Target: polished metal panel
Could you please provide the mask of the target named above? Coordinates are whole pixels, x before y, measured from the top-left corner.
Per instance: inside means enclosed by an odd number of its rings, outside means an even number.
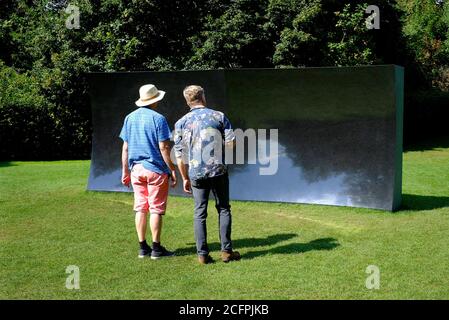
[[[337,68],[266,69],[165,72],[96,73],[89,74],[93,122],[92,161],[88,190],[127,191],[120,183],[120,165],[121,141],[118,136],[125,116],[136,108],[134,102],[138,97],[138,90],[141,85],[150,83],[167,92],[166,97],[160,104],[158,111],[166,116],[171,127],[188,110],[182,95],[183,88],[189,84],[199,84],[205,88],[208,106],[225,112],[235,128],[248,129],[267,129],[266,136],[256,130],[258,145],[264,148],[254,150],[245,145],[245,164],[230,164],[230,191],[232,200],[245,200],[308,203],[363,207],[393,210],[399,208],[401,199],[402,155],[403,69],[395,65]],[[272,166],[276,159],[278,169],[274,175],[260,175],[260,170]],[[268,147],[277,140],[278,149],[276,154]],[[182,195],[180,184],[172,193]],[[270,134],[270,129],[277,129],[277,134]]]

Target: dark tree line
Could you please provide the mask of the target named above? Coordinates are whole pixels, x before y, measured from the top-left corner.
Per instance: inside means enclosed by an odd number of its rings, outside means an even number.
[[[173,70],[224,68],[253,68],[270,67],[279,68],[321,66],[342,66],[395,63],[406,67],[407,85],[406,107],[418,109],[441,108],[446,103],[449,84],[449,3],[445,1],[426,0],[376,1],[380,11],[380,30],[368,29],[365,24],[367,1],[309,0],[86,0],[82,1],[30,0],[1,0],[0,8],[0,159],[34,159],[89,158],[91,132],[89,103],[85,73],[96,71]],[[80,8],[80,29],[70,29],[65,26],[69,14],[65,10],[69,4]]]

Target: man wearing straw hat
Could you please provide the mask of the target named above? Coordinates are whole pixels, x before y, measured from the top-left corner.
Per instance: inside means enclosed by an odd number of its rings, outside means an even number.
[[[172,256],[175,254],[167,250],[161,245],[162,216],[165,214],[167,202],[169,185],[169,179],[173,180],[170,187],[175,187],[176,181],[175,167],[170,158],[170,143],[171,133],[165,117],[155,111],[159,102],[164,98],[165,92],[157,89],[154,85],[148,84],[141,87],[139,91],[140,97],[135,103],[139,108],[126,116],[120,137],[123,141],[122,156],[122,183],[127,186],[132,185],[134,193],[134,199],[135,223],[140,246],[138,258],[150,257],[156,259]],[[146,239],[147,220],[148,212],[150,213],[150,225],[152,237],[152,248],[147,244]]]

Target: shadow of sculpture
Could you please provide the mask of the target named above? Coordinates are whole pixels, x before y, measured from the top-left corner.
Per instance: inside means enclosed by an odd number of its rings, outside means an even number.
[[[270,254],[297,254],[317,250],[332,250],[341,245],[333,238],[319,238],[311,241],[307,243],[292,243],[264,250],[256,251],[250,251],[242,255],[242,259],[251,259],[262,256]]]
[[[252,248],[277,244],[277,243],[291,239],[297,236],[297,234],[291,233],[286,233],[282,234],[271,235],[264,238],[248,238],[236,239],[232,241],[233,247],[237,249],[240,248]],[[188,243],[189,247],[183,248],[176,250],[176,255],[187,255],[196,254],[196,250],[195,243]],[[222,248],[219,242],[213,242],[208,244],[210,251],[218,251]]]
[[[291,243],[262,250],[253,250],[242,254],[242,258],[247,259],[251,259],[270,254],[296,254],[316,250],[330,250],[334,249],[340,245],[336,239],[332,238],[319,238],[306,243]],[[267,236],[266,238],[246,238],[233,240],[233,247],[237,250],[243,248],[253,248],[276,245],[277,243],[292,239],[298,235],[291,233],[287,233],[285,234],[280,234]],[[192,255],[196,254],[196,249],[193,243],[189,243],[190,247],[183,248],[176,250],[176,255],[180,256],[187,255]],[[209,244],[209,251],[220,251],[220,243],[214,242]]]
[[[449,196],[434,196],[420,195],[402,194],[402,205],[400,211],[415,211],[430,210],[449,207]]]
[[[0,168],[14,166],[15,166],[17,165],[11,162],[0,162]]]

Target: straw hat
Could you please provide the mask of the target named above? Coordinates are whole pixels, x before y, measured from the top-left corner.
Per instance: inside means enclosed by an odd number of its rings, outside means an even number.
[[[140,99],[135,102],[137,106],[141,107],[150,105],[163,99],[165,94],[165,92],[157,89],[153,84],[148,84],[141,87],[140,87],[139,91]]]

